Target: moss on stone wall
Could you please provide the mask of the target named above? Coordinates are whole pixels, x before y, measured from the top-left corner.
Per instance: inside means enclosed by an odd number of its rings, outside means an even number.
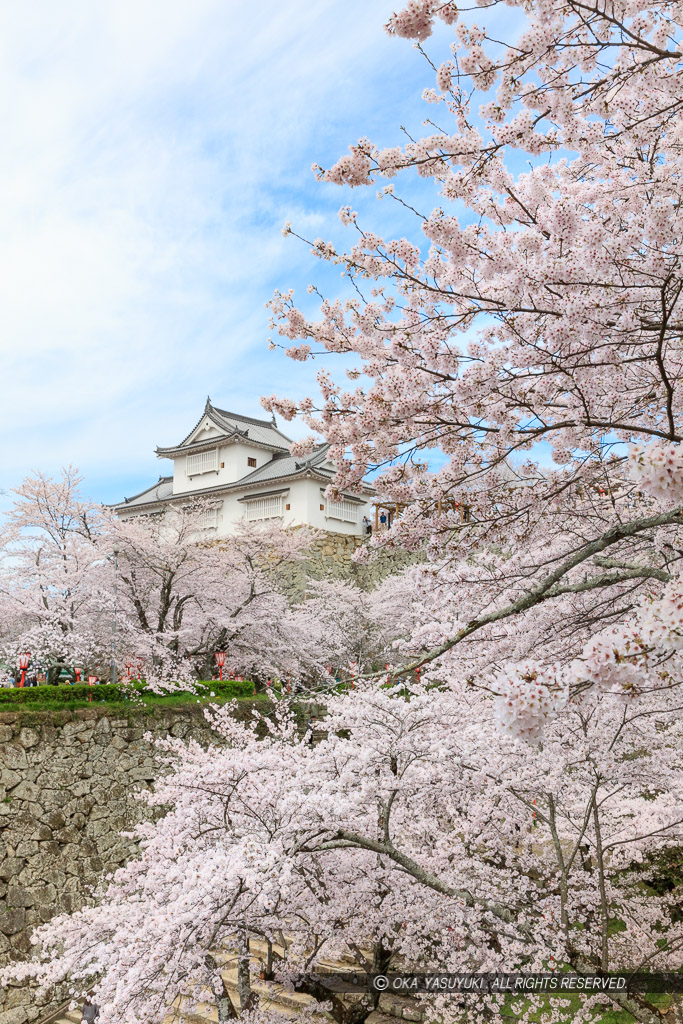
[[[294,601],[301,600],[305,594],[308,580],[339,579],[354,582],[363,589],[371,589],[390,574],[398,572],[409,565],[421,560],[423,556],[420,552],[409,552],[398,549],[386,549],[375,552],[371,561],[363,564],[355,563],[352,557],[357,549],[367,543],[364,538],[329,532],[316,539],[307,558],[298,564],[281,567],[276,576],[290,599]]]

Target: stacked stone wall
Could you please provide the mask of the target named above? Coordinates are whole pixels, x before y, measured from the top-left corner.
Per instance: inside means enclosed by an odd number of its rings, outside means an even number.
[[[135,710],[125,714],[103,708],[68,711],[0,714],[0,965],[30,954],[30,937],[34,928],[59,913],[77,910],[88,898],[90,889],[105,874],[124,864],[135,850],[135,843],[119,835],[140,820],[146,809],[135,797],[135,791],[149,786],[163,769],[163,759],[143,734],[150,732],[154,737],[190,735],[203,744],[216,739],[196,705],[147,713]],[[0,989],[0,1024],[27,1024],[41,1017],[48,1008],[28,983]]]
[[[278,574],[291,600],[301,600],[305,594],[308,580],[337,579],[352,581],[364,589],[371,589],[388,576],[420,560],[421,554],[395,549],[385,549],[374,553],[371,561],[364,563],[353,562],[353,556],[357,549],[368,542],[364,538],[328,532],[314,541],[308,557],[299,564],[289,565]]]
[[[134,795],[141,789],[149,788],[165,769],[165,757],[155,746],[155,740],[169,736],[193,739],[204,746],[221,741],[207,723],[202,708],[192,703],[172,708],[116,710],[100,707],[75,710],[0,713],[0,966],[30,956],[32,930],[59,913],[76,911],[91,898],[92,890],[105,874],[118,869],[135,853],[136,843],[120,836],[150,812]],[[29,982],[0,989],[0,1024],[29,1024],[40,1019],[64,999],[66,992],[52,993],[50,1000],[40,1000]],[[301,734],[310,715],[321,717],[325,709],[308,702],[297,709]],[[238,702],[233,713],[243,719],[251,718],[253,703],[247,700]]]

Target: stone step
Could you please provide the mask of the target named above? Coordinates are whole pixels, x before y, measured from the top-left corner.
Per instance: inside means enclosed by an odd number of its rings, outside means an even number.
[[[260,996],[260,1007],[279,1014],[292,1021],[296,1020],[303,1008],[313,1002],[313,998],[305,994],[285,991],[281,986],[272,983],[252,982],[252,988]],[[413,1002],[408,998],[385,994],[380,997],[379,1008],[366,1018],[366,1024],[397,1024],[397,1020],[414,1022],[422,1020],[422,1015]],[[218,1024],[218,1016],[215,1004],[204,1003],[199,1006],[195,1012],[185,1014],[180,1018],[175,1014],[168,1019],[168,1024]],[[233,971],[221,971],[234,1006],[238,1007],[237,988],[237,969]],[[79,1011],[70,1011],[53,1024],[80,1024],[81,1018]],[[329,1020],[333,1019],[330,1014],[321,1014]]]
[[[253,938],[249,938],[249,949],[252,956],[256,956],[261,959],[265,959],[268,952],[268,944],[265,939]],[[280,956],[284,954],[284,947],[278,943],[273,943],[273,953]]]
[[[217,1024],[218,1020],[218,1014],[215,1005],[201,1004],[195,1012],[186,1014],[179,1018],[176,1016],[168,1019],[168,1024],[206,1024],[206,1022],[212,1022],[212,1024]],[[282,1016],[287,1019],[294,1021],[298,1016],[298,1011],[294,1011],[290,1008],[279,1004],[276,1002],[269,1002],[268,1004],[261,1004],[265,1007],[267,1005],[267,1009]]]
[[[326,970],[333,970],[341,972],[359,969],[357,960],[352,955],[340,960],[333,960],[322,956],[316,960],[316,964]],[[265,961],[268,950],[266,939],[250,938],[249,943],[250,953],[253,959]],[[285,949],[279,944],[273,943],[273,951],[275,955],[283,955]],[[360,949],[362,954],[372,960],[372,951]],[[235,954],[227,954],[228,957]]]
[[[397,1018],[407,1021],[418,1022],[424,1020],[424,1013],[419,1009],[414,1000],[407,997],[384,992],[379,998],[378,1007],[379,1011],[384,1014],[387,1020],[391,1019],[395,1023]]]
[[[302,1009],[313,1001],[311,997],[301,993],[287,992],[281,986],[266,982],[252,981],[252,988],[260,997],[260,1006],[291,1020],[296,1020]],[[201,1024],[208,1021],[218,1022],[217,1010],[214,1003],[202,1003],[193,1013],[185,1013],[180,1017],[175,1014],[168,1018],[168,1024]],[[234,1006],[237,1008],[239,1004],[237,993],[237,968],[220,971],[224,980]],[[77,1011],[69,1011],[53,1024],[80,1024],[82,1015]]]
[[[314,1002],[311,996],[301,993],[286,990],[282,985],[276,983],[252,979],[251,986],[254,992],[258,994],[262,1005],[266,1004],[271,1008],[275,1006],[287,1008],[297,1014],[307,1006]],[[234,1005],[236,1002],[238,966],[222,968],[221,973]]]
[[[280,984],[252,978],[252,989],[259,997],[261,1007],[275,1012],[292,1021],[296,1020],[304,1009],[316,1001],[307,994],[287,990]],[[383,992],[380,998],[378,1010],[370,1014],[366,1020],[366,1024],[396,1024],[400,1021],[407,1022],[419,1022],[423,1020],[423,1015],[410,998]],[[223,950],[214,954],[233,1005],[237,1009],[239,1005],[237,953]],[[201,1004],[195,1012],[169,1017],[167,1024],[217,1024],[218,1019],[216,1005],[212,1000]],[[357,962],[350,957],[344,960],[333,960],[321,958],[316,961],[318,967],[324,970],[344,972],[357,967]],[[262,939],[250,938],[250,958],[252,965],[265,962],[268,952],[267,942]],[[53,1024],[80,1024],[81,1016],[77,1010],[68,1012]],[[273,943],[273,951],[276,956],[284,953],[283,946]],[[331,1014],[323,1012],[320,1016],[332,1021]]]

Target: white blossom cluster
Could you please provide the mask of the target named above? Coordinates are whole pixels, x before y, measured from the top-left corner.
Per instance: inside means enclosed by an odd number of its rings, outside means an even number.
[[[529,659],[521,663],[509,665],[496,676],[495,687],[498,694],[496,701],[496,716],[501,730],[514,738],[534,742],[541,739],[547,724],[567,703],[568,689],[561,673],[554,666],[543,666]]]
[[[668,502],[679,503],[683,495],[683,446],[675,443],[662,441],[649,444],[637,444],[630,450],[629,457],[631,476],[641,489],[653,497]]]

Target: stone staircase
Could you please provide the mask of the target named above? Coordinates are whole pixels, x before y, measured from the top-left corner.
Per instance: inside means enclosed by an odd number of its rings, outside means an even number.
[[[279,1013],[285,1018],[294,1021],[304,1007],[314,1002],[313,997],[285,989],[282,985],[252,977],[251,988],[258,995],[260,1007]],[[402,1021],[411,1022],[422,1022],[422,1014],[413,1001],[407,998],[385,993],[379,999],[379,1009],[366,1017],[366,1024],[398,1024]],[[167,1018],[167,1024],[204,1024],[219,1021],[214,997],[210,996],[193,1013],[175,1014]],[[234,1007],[239,1009],[237,959],[235,954],[222,952],[215,957],[221,968],[221,974]],[[250,938],[250,954],[257,967],[265,964],[267,953],[266,942]],[[351,962],[332,961],[321,958],[317,963],[318,967],[326,971],[346,972],[354,968]],[[64,1012],[61,1016],[55,1016],[42,1024],[80,1024],[81,1016],[77,1010]],[[323,1014],[329,1021],[333,1020],[331,1014]]]
[[[81,1020],[81,1016],[79,1011],[75,1010],[73,1011],[66,1011],[63,1016],[57,1018],[60,1024],[80,1024]]]

